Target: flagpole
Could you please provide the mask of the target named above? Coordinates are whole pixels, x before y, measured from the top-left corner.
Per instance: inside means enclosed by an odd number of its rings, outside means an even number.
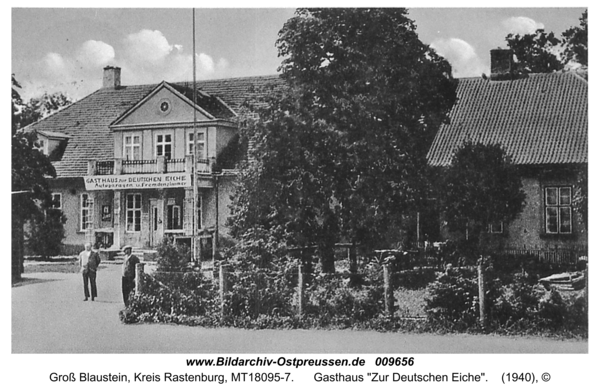
[[[195,19],[195,10],[193,7],[192,12],[192,27],[193,35],[192,39],[193,53],[193,113],[193,158],[192,173],[193,179],[192,183],[193,187],[193,207],[192,230],[192,255],[194,263],[198,263],[198,254],[197,233],[200,222],[198,222],[198,197],[197,174],[197,132],[196,127],[197,115],[195,106],[197,102],[196,75],[196,42]]]

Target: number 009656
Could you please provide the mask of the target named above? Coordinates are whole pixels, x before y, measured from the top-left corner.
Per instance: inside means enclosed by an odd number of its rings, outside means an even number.
[[[414,362],[414,357],[377,357],[375,361],[375,366],[413,366]]]

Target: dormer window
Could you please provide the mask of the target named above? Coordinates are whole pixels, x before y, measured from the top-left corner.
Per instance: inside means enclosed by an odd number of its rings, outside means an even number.
[[[51,161],[57,161],[61,160],[69,139],[70,137],[65,134],[57,132],[43,131],[36,131],[37,135],[37,139],[35,142],[34,148],[41,152],[45,155],[48,156]]]

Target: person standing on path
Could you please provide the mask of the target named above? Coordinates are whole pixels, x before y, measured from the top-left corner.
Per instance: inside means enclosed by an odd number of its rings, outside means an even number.
[[[128,306],[129,300],[129,296],[132,291],[135,287],[135,266],[140,262],[138,257],[132,254],[132,245],[125,245],[122,250],[125,254],[125,258],[123,262],[122,271],[122,289],[123,299],[125,306]]]
[[[91,287],[91,300],[94,301],[97,296],[96,275],[98,266],[100,263],[100,258],[98,253],[93,251],[89,242],[84,245],[84,249],[79,255],[79,264],[83,278],[84,292],[84,301],[87,301],[90,296],[90,289]]]

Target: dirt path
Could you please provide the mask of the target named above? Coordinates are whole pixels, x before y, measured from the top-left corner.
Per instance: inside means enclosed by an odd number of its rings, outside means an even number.
[[[564,341],[536,338],[519,338],[492,336],[411,334],[362,331],[266,330],[257,331],[225,328],[215,329],[169,325],[125,325],[120,322],[118,313],[123,307],[120,291],[120,265],[102,265],[98,275],[98,300],[83,302],[81,274],[51,273],[25,274],[23,283],[12,288],[12,353],[19,353],[588,353],[587,341]]]

